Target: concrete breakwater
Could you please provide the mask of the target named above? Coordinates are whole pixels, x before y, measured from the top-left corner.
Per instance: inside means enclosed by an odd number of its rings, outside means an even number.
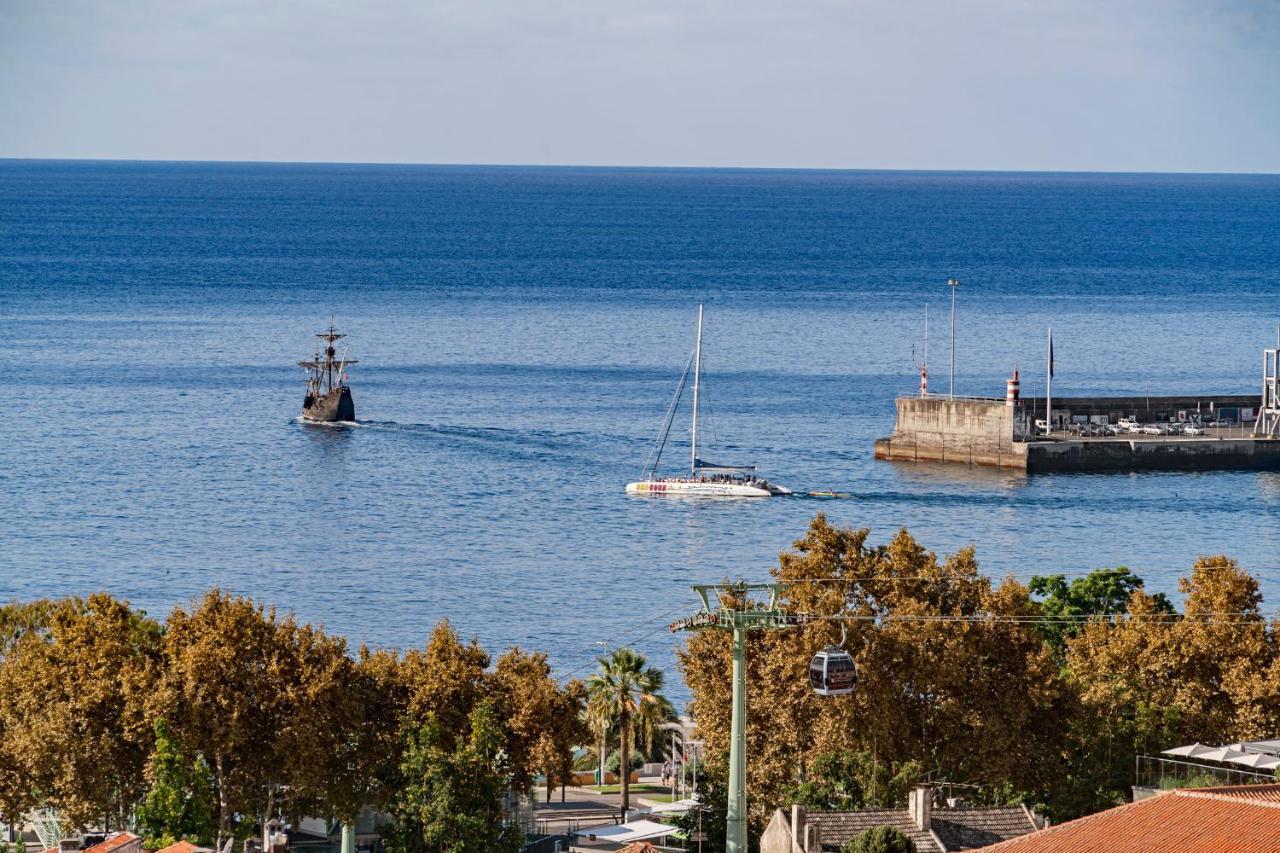
[[[1035,472],[1097,472],[1147,470],[1280,470],[1280,440],[1250,436],[1246,422],[1207,429],[1201,436],[1076,436],[1068,434],[1032,437],[1021,427],[1034,417],[1034,401],[1019,401],[1011,405],[1006,400],[903,397],[896,401],[896,422],[892,435],[874,442],[877,460],[944,462],[1001,467]],[[1229,414],[1232,418],[1250,417],[1258,398],[1233,395],[1208,395],[1203,397],[1069,398],[1054,401],[1054,425],[1087,416],[1094,424],[1130,416],[1149,421],[1148,412],[1167,418],[1186,417],[1188,412]]]

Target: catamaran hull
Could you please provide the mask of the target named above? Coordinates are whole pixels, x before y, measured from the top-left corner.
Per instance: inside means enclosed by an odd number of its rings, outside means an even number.
[[[320,422],[349,422],[355,420],[355,412],[353,399],[349,388],[344,385],[325,395],[317,397],[308,396],[304,401],[302,416],[305,420]]]
[[[633,495],[707,497],[769,497],[772,493],[768,488],[738,483],[659,481],[643,481],[626,485],[626,494]]]

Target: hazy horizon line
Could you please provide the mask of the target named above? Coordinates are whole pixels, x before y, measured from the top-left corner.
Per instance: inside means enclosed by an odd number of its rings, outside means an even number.
[[[209,159],[106,157],[33,157],[0,155],[0,162],[232,165],[403,167],[527,169],[566,169],[704,171],[819,172],[926,174],[1042,174],[1065,175],[1152,175],[1270,177],[1280,176],[1280,171],[1265,172],[1220,170],[1216,171],[1104,169],[948,168],[936,167],[892,167],[725,165],[668,164],[471,162],[295,160],[255,159]]]

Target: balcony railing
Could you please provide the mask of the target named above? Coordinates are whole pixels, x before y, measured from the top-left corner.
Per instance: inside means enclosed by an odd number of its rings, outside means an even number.
[[[1204,764],[1141,754],[1136,758],[1135,777],[1135,787],[1163,790],[1188,787],[1205,787],[1273,783],[1277,782],[1277,776],[1270,772],[1231,768],[1219,765]]]

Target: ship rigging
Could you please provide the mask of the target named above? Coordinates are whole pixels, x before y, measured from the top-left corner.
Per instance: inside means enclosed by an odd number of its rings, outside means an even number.
[[[306,390],[301,417],[305,420],[315,422],[350,422],[355,420],[355,408],[346,373],[347,366],[358,363],[357,360],[346,358],[345,347],[343,357],[338,358],[334,342],[347,337],[345,333],[339,333],[331,322],[329,328],[315,336],[323,343],[312,360],[297,362],[307,373]]]

